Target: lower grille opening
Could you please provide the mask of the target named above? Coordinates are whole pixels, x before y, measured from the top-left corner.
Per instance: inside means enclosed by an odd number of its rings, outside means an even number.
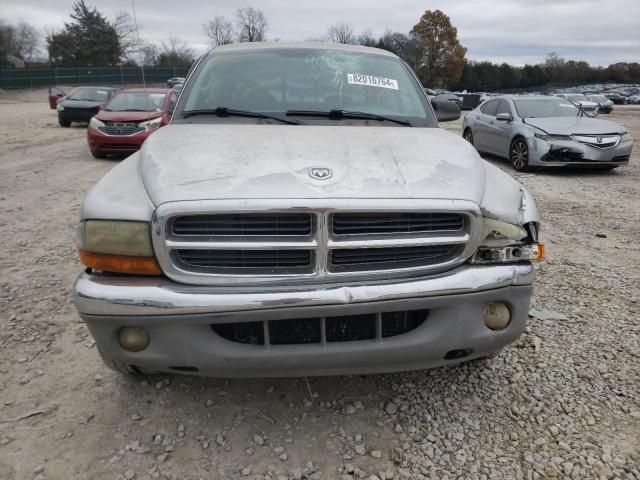
[[[376,339],[376,320],[375,315],[369,314],[364,315],[358,315],[334,317],[330,317],[326,319],[327,342],[335,342],[354,341]]]
[[[317,343],[321,342],[321,325],[318,319],[310,318],[311,319],[278,320],[269,322],[269,331],[270,343],[273,345],[285,345],[298,344]]]
[[[448,360],[459,359],[466,357],[472,353],[472,349],[456,349],[458,350],[453,350],[449,351],[445,354],[444,358]]]
[[[172,366],[168,368],[173,371],[184,372],[197,372],[200,370],[196,367],[190,366]]]
[[[320,344],[323,340],[323,324],[324,322],[325,341],[329,343],[381,339],[402,335],[416,329],[426,321],[428,314],[428,310],[413,310],[409,311],[383,312],[380,316],[379,324],[375,313],[328,317],[324,318],[304,318],[298,319],[216,324],[211,325],[212,330],[221,337],[233,342],[254,345],[281,345]],[[265,330],[269,335],[265,340]]]

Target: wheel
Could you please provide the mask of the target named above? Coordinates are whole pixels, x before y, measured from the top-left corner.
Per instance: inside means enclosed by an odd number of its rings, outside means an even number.
[[[474,145],[474,141],[472,132],[470,128],[466,128],[463,134],[463,138],[468,141],[471,145]]]
[[[528,146],[526,142],[523,138],[517,138],[511,143],[509,158],[511,162],[513,168],[517,171],[523,172],[529,170],[528,155]]]
[[[70,121],[64,120],[60,115],[58,119],[59,121],[59,125],[62,127],[66,128],[70,127],[71,123]]]
[[[94,158],[101,159],[106,158],[107,154],[103,152],[92,150],[91,151],[91,152]]]

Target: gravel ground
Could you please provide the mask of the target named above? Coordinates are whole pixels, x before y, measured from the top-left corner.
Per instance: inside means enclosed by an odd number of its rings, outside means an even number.
[[[0,95],[0,292],[0,479],[327,479],[520,479],[559,478],[640,479],[640,250],[640,147],[637,143],[631,165],[610,173],[571,171],[520,174],[516,177],[532,191],[541,210],[548,260],[541,264],[527,332],[496,359],[434,370],[390,375],[285,379],[224,380],[162,375],[141,380],[123,377],[102,366],[92,339],[71,305],[69,291],[80,266],[73,243],[78,211],[85,190],[117,163],[113,160],[94,160],[87,149],[84,128],[61,129],[40,94]],[[619,107],[607,118],[625,124],[635,138],[640,139],[640,108]],[[502,159],[486,159],[513,173]],[[446,127],[459,130],[460,121]]]

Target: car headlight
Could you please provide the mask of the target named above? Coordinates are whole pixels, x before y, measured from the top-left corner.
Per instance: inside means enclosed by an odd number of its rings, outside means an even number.
[[[535,137],[546,141],[554,141],[567,140],[571,140],[571,137],[566,135],[557,135],[538,133],[534,133]]]
[[[80,258],[86,266],[93,269],[107,272],[149,275],[160,275],[161,271],[154,254],[152,243],[149,222],[102,220],[88,220],[80,223],[78,230],[78,242],[80,250]]]
[[[544,260],[544,244],[530,241],[530,236],[525,228],[521,226],[484,217],[483,221],[483,239],[480,246],[471,258],[470,263],[480,264],[485,263],[507,263],[536,260]]]
[[[56,110],[59,112],[64,111],[64,107],[62,105],[59,104],[56,106]]]
[[[625,132],[621,135],[620,142],[623,142],[632,141],[632,139],[629,133],[627,132]]]
[[[148,130],[155,129],[159,127],[162,120],[162,117],[158,117],[153,119],[139,123],[138,126],[141,128],[145,128],[148,132]]]
[[[106,125],[102,121],[98,119],[95,116],[91,118],[89,124],[89,128],[93,128],[96,129],[100,127],[104,127]]]

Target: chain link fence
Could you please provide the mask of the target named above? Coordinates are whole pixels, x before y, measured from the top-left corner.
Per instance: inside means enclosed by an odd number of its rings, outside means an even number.
[[[91,66],[82,66],[78,67],[45,67],[0,69],[0,89],[19,89],[37,87],[46,87],[60,85],[83,85],[100,84],[109,85],[142,83],[142,67],[109,66],[105,67]],[[189,67],[163,67],[149,66],[144,68],[144,75],[146,83],[163,83],[168,79],[175,76],[186,76]]]

